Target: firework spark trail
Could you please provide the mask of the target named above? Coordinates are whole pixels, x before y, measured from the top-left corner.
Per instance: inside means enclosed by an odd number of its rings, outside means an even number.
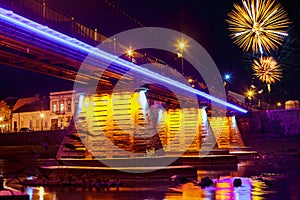
[[[280,46],[283,41],[283,37],[288,35],[286,30],[290,23],[287,14],[280,4],[275,4],[275,0],[244,0],[242,6],[238,4],[234,3],[234,9],[228,14],[229,18],[226,20],[229,26],[230,36],[234,39],[234,43],[236,44],[245,51],[247,51],[251,48],[254,53],[260,52],[262,54],[264,50],[270,52],[272,48],[274,50]]]
[[[282,76],[282,70],[280,67],[280,66],[276,60],[272,57],[262,57],[259,59],[254,60],[254,63],[252,67],[255,76],[261,81],[266,83],[267,84],[269,93],[270,93],[270,86],[271,84],[281,80]]]

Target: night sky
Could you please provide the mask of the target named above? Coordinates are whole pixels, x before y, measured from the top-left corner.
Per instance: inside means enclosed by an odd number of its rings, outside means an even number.
[[[211,1],[194,0],[184,1],[174,0],[170,1],[154,0],[149,1],[133,0],[115,0],[111,1],[97,0],[90,0],[86,1],[78,0],[47,0],[48,4],[74,17],[79,21],[92,28],[98,28],[99,32],[109,37],[113,35],[126,30],[143,26],[152,26],[173,29],[184,33],[199,42],[208,52],[215,62],[222,74],[229,73],[233,76],[230,83],[230,89],[243,94],[252,83],[260,85],[258,81],[252,78],[250,66],[252,61],[252,55],[245,53],[235,45],[230,37],[225,20],[228,13],[233,9],[233,2],[239,2],[240,0],[233,1],[209,0]],[[284,77],[282,81],[272,86],[273,94],[273,98],[277,100],[299,99],[300,95],[300,80],[299,82],[300,71],[300,1],[287,0],[281,2],[287,12],[292,23],[289,32],[289,36],[286,40],[286,45],[281,49],[273,53],[275,57],[277,56],[284,70]],[[0,86],[1,91],[0,95],[0,99],[10,96],[31,96],[36,94],[47,95],[52,91],[72,89],[72,82],[46,76],[18,69],[1,67],[0,71],[1,75]],[[170,58],[166,58],[167,63]],[[288,55],[287,52],[293,52]]]

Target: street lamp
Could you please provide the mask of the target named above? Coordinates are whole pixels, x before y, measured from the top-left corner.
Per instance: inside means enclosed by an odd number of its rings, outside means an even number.
[[[183,52],[185,47],[185,43],[184,42],[181,42],[178,44],[180,51],[181,56],[180,54],[181,60],[181,67],[182,69],[181,70],[183,75],[184,75],[183,60]]]
[[[254,95],[254,91],[250,89],[251,90],[248,90],[246,94],[247,94],[248,99],[251,100]]]
[[[41,123],[41,129],[43,132],[43,122],[44,124],[43,120],[45,116],[45,114],[44,113],[40,113]]]
[[[226,91],[227,94],[228,92],[228,88],[229,80],[231,79],[231,75],[229,74],[225,74],[224,77],[224,84]]]
[[[128,50],[126,52],[127,55],[130,59],[133,55],[133,51],[131,45]]]
[[[277,106],[279,110],[280,109],[282,105],[282,103],[281,102],[277,102]]]
[[[127,50],[127,54],[130,58],[133,54],[133,50],[131,48]]]
[[[229,74],[225,74],[224,76],[224,80],[227,81],[229,81],[231,77],[231,75]]]

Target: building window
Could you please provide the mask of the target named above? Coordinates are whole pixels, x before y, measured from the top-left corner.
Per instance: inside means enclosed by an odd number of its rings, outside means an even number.
[[[68,100],[67,103],[67,112],[71,112],[71,100]]]
[[[53,104],[52,108],[53,112],[57,112],[57,103],[55,102],[53,102]]]
[[[64,107],[64,103],[62,101],[60,104],[60,111],[63,112],[65,108]]]

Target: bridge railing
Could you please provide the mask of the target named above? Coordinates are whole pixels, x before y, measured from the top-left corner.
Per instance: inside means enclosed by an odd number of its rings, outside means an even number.
[[[35,21],[39,23],[44,24],[54,29],[62,32],[70,36],[78,39],[91,45],[95,46],[107,39],[108,38],[98,32],[97,28],[93,29],[83,24],[73,17],[63,12],[48,5],[46,0],[0,0],[0,5],[17,13],[25,17]],[[126,59],[136,63],[144,64],[145,62],[165,64],[166,63],[154,57],[147,55],[134,51],[132,56],[124,59]],[[114,51],[124,53],[126,53],[126,48],[128,51],[128,47],[126,47],[114,40],[112,45],[113,45]]]
[[[23,16],[30,18],[43,24],[46,24],[52,27],[60,30],[67,34],[77,38],[78,39],[88,43],[92,45],[96,45],[105,40],[106,38],[105,36],[99,33],[97,29],[93,29],[81,23],[73,17],[62,12],[54,8],[47,4],[45,0],[0,0],[0,4],[6,7]]]

